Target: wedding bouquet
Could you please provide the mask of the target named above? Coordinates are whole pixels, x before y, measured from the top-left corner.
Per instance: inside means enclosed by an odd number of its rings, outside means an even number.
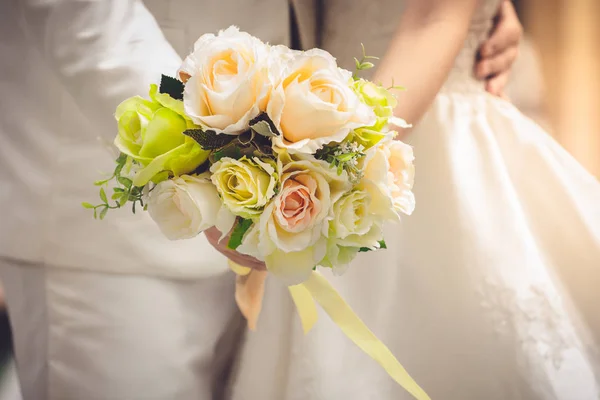
[[[122,208],[127,203],[146,209],[166,237],[172,240],[192,238],[209,228],[216,227],[228,241],[229,248],[264,261],[267,271],[292,286],[305,282],[317,266],[341,272],[358,253],[386,248],[382,228],[386,221],[398,221],[401,214],[411,214],[415,203],[412,190],[414,172],[412,148],[394,138],[397,133],[389,128],[391,123],[405,127],[404,121],[392,117],[397,102],[389,89],[358,77],[358,73],[373,66],[364,52],[361,60],[356,59],[356,75],[338,67],[333,56],[324,50],[295,51],[283,46],[271,46],[233,26],[217,35],[206,34],[199,39],[174,78],[162,76],[160,86],[150,85],[149,98],[131,97],[117,106],[118,133],[114,143],[120,151],[115,171],[109,179],[99,181],[101,205],[83,204],[102,220],[109,209]],[[104,187],[111,179],[116,181],[110,201]],[[397,379],[408,386],[405,376]]]
[[[357,77],[338,67],[333,56],[323,50],[295,51],[283,46],[270,46],[232,26],[216,35],[208,34],[200,38],[178,72],[178,80],[163,75],[160,87],[151,85],[148,99],[137,96],[127,99],[117,107],[118,134],[114,142],[121,153],[111,179],[97,182],[101,187],[113,178],[117,183],[110,203],[103,187],[99,193],[103,203],[95,207],[86,203],[102,219],[110,208],[120,208],[130,201],[146,209],[166,237],[173,240],[191,238],[214,226],[225,235],[231,233],[227,246],[265,262],[268,271],[292,284],[302,282],[317,265],[341,271],[359,252],[384,248],[382,228],[385,221],[397,221],[402,213],[410,214],[415,206],[412,188],[414,171],[412,148],[394,138],[395,132],[388,127],[396,101],[388,89]],[[357,64],[358,71],[372,66],[365,55]]]

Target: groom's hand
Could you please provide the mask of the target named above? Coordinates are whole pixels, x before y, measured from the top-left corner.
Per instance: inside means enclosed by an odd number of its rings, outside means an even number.
[[[509,74],[512,66],[518,54],[518,48],[523,32],[522,26],[517,16],[514,8],[510,0],[504,0],[494,20],[494,27],[488,40],[480,47],[477,61],[475,67],[475,74],[479,80],[486,80],[486,90],[492,94],[499,96],[503,96],[503,92],[508,80]]]

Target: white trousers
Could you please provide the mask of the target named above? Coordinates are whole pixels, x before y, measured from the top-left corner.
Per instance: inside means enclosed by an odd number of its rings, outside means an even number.
[[[24,400],[199,400],[219,398],[229,362],[245,326],[234,302],[234,276],[230,273],[195,281],[180,281],[142,276],[114,275],[26,264],[0,258],[0,276],[5,288],[9,313],[12,321],[17,364]]]

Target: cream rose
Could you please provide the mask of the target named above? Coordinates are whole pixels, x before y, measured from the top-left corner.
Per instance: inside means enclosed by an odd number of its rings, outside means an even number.
[[[414,156],[412,147],[398,140],[393,140],[388,143],[383,144],[383,148],[386,153],[390,167],[388,173],[388,180],[395,209],[400,212],[409,215],[414,211],[415,205],[415,198],[412,190],[414,182],[415,171],[414,164]]]
[[[409,215],[414,211],[415,199],[412,190],[415,170],[413,162],[414,158],[412,147],[398,140],[388,140],[374,149],[367,157],[363,179],[374,183],[379,189],[380,196],[374,196],[374,201],[378,204],[377,209],[385,218],[392,218],[388,210],[393,211],[395,215],[394,219],[398,220],[401,213]]]
[[[379,189],[372,183],[367,181],[362,183],[362,187],[354,190],[345,195],[336,202],[333,207],[333,218],[330,224],[330,235],[334,236],[337,240],[338,245],[346,247],[366,247],[371,248],[377,246],[383,235],[381,227],[383,221],[375,208],[376,203],[372,201],[372,193]]]
[[[327,242],[328,224],[332,206],[350,187],[346,173],[339,174],[325,162],[314,160],[295,160],[282,165],[281,188],[279,193],[265,209],[258,223],[253,226],[237,251],[254,256],[265,261],[268,270],[284,279],[289,284],[299,283],[305,279],[325,255]]]
[[[274,196],[278,178],[275,162],[256,158],[248,159],[244,157],[238,160],[226,157],[213,164],[210,169],[212,174],[211,179],[218,191],[224,204],[234,214],[247,219],[254,219],[259,217],[269,200]]]
[[[203,231],[215,225],[221,208],[221,202],[215,188],[206,175],[202,176],[195,176],[183,175],[173,179],[162,181],[154,188],[150,194],[148,205],[148,213],[157,224],[164,235],[171,240],[185,239],[194,237]]]
[[[313,153],[325,144],[332,142],[341,142],[353,128],[375,124],[376,118],[373,110],[361,101],[351,86],[352,82],[351,73],[337,67],[335,59],[326,51],[314,49],[290,57],[281,75],[281,82],[272,91],[267,107],[267,112],[277,128],[282,135],[274,139],[274,146],[281,148],[285,148],[292,152]]]
[[[334,205],[332,211],[333,218],[329,223],[329,231],[326,256],[320,263],[321,266],[332,268],[336,274],[342,273],[362,247],[373,249],[379,247],[379,243],[383,238],[382,226],[383,222],[381,215],[376,208],[377,204],[373,199],[381,195],[379,188],[369,180],[363,180],[357,187],[340,198]]]
[[[184,61],[178,73],[181,80],[186,83],[184,91],[184,105],[186,113],[196,124],[225,134],[238,134],[248,129],[249,121],[265,109],[271,87],[271,82],[268,71],[269,55],[269,48],[258,39],[244,32],[240,32],[236,27],[230,27],[217,35],[205,34],[195,43],[194,50]]]

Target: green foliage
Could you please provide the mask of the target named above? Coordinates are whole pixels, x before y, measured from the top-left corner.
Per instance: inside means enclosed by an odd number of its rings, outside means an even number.
[[[272,137],[279,136],[280,134],[272,121],[266,113],[262,113],[250,121],[249,125],[252,131],[256,132],[260,135],[267,137]]]
[[[362,176],[362,170],[359,162],[365,157],[364,146],[354,142],[344,142],[331,146],[324,146],[315,153],[315,158],[326,161],[327,162],[337,169],[338,175],[341,175],[344,170],[347,172],[349,177],[352,182],[358,182]]]
[[[405,87],[397,85],[395,85],[394,80],[394,78],[392,78],[392,82],[391,86],[386,89],[388,90],[392,90],[405,91],[406,89]],[[381,87],[381,84],[380,85]]]
[[[353,78],[357,81],[359,72],[373,68],[375,65],[371,62],[367,60],[377,60],[380,58],[372,56],[367,56],[366,53],[364,45],[361,42],[362,53],[362,57],[360,60],[356,58],[354,58],[355,62],[355,67],[356,69]]]
[[[107,179],[94,182],[96,186],[100,186],[99,195],[101,203],[97,205],[92,204],[88,202],[83,202],[82,206],[87,209],[92,209],[94,214],[94,218],[104,219],[110,209],[115,209],[122,208],[128,202],[132,202],[132,210],[134,214],[138,202],[145,210],[146,206],[143,200],[144,187],[133,186],[133,182],[130,178],[121,175],[122,171],[130,169],[131,163],[131,159],[121,153],[116,161],[116,165],[113,175]],[[112,193],[109,200],[105,187],[113,180],[116,181],[116,186],[112,188]]]
[[[220,148],[228,144],[237,137],[233,135],[228,135],[223,133],[219,134],[214,131],[208,130],[205,131],[201,129],[188,129],[183,132],[183,134],[190,137],[196,141],[204,150],[215,150]]]
[[[236,138],[226,145],[212,152],[209,158],[210,163],[214,163],[218,161],[223,157],[227,157],[235,159],[239,159],[245,156],[250,159],[254,157],[275,159],[272,152],[271,142],[270,138],[257,133],[253,130],[249,130],[235,137]]]
[[[378,242],[378,247],[374,248],[363,247],[359,249],[359,252],[367,252],[382,249],[387,249],[387,247],[385,241],[386,240],[382,240]]]
[[[167,94],[174,99],[178,100],[182,100],[183,98],[184,84],[180,81],[174,78],[162,74],[160,84],[159,93]]]
[[[249,219],[238,218],[233,229],[232,233],[227,246],[231,249],[234,250],[241,245],[244,235],[253,224],[253,221]]]

